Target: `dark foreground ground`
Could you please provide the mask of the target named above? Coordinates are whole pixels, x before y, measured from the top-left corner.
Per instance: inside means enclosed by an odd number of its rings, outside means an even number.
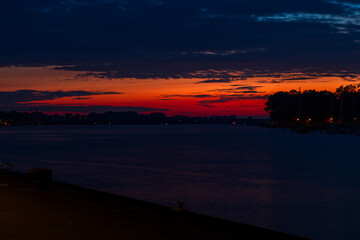
[[[34,239],[38,240],[59,239],[70,239],[83,240],[99,239],[103,240],[108,239],[114,240],[119,239],[154,239],[158,240],[165,239],[173,240],[198,239],[210,240],[215,239],[241,239],[245,240],[250,239],[303,239],[303,238],[243,224],[184,211],[177,211],[172,208],[102,192],[53,181],[51,189],[40,189],[25,175],[16,173],[0,172],[0,239],[15,240]]]

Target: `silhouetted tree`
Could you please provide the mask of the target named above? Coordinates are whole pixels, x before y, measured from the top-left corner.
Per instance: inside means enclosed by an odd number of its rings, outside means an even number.
[[[306,90],[301,93],[295,90],[293,90],[286,92],[281,91],[269,96],[266,104],[265,111],[269,112],[271,122],[276,125],[293,125],[297,123],[302,124],[309,124],[340,123],[353,123],[357,122],[360,115],[360,105],[358,102],[360,99],[360,85],[349,85],[345,86],[340,86],[334,93],[327,91]]]
[[[294,90],[287,92],[281,91],[269,96],[267,102],[265,103],[266,107],[265,106],[265,111],[269,112],[271,121],[276,124],[281,125],[286,125],[290,124],[294,122],[298,116],[298,111],[299,95],[300,93]]]

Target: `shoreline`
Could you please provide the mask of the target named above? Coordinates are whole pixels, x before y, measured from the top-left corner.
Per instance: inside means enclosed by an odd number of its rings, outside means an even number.
[[[77,186],[70,184],[53,181],[50,189],[39,189],[27,175],[21,173],[0,171],[0,197],[1,201],[0,210],[0,232],[3,239],[13,240],[24,239],[75,239],[79,240],[100,239],[204,239],[265,239],[269,238],[282,239],[306,239],[301,237],[240,223],[187,211],[138,200],[100,191]]]

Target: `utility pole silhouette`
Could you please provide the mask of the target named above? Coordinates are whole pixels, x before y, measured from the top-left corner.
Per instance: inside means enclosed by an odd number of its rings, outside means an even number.
[[[343,123],[344,118],[343,111],[343,93],[341,93],[340,100],[340,121],[338,122]]]
[[[334,108],[333,103],[334,105],[333,100],[333,94],[330,94],[331,100],[330,114],[330,118],[332,121],[333,117],[333,106]]]
[[[301,114],[301,89],[299,86],[299,92],[298,107],[298,119],[300,122]]]

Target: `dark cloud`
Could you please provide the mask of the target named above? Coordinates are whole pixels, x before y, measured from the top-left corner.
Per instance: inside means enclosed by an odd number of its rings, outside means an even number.
[[[346,81],[355,81],[360,80],[360,68],[353,64],[332,64],[327,66],[322,63],[311,63],[310,65],[281,63],[259,63],[255,64],[249,63],[223,63],[219,62],[213,63],[196,63],[192,62],[186,63],[174,63],[176,62],[160,63],[156,62],[150,63],[137,63],[131,62],[123,63],[82,65],[66,66],[59,66],[52,68],[56,70],[79,71],[84,73],[78,74],[74,81],[87,80],[92,77],[109,80],[125,78],[144,79],[177,79],[181,78],[208,79],[195,82],[197,84],[230,83],[241,81],[253,78],[267,78],[267,80],[262,79],[260,82],[272,82],[276,83],[292,81],[305,81],[314,80],[321,77],[338,77],[342,78]]]
[[[11,105],[36,101],[51,100],[66,97],[77,97],[92,96],[99,95],[120,94],[124,94],[121,92],[103,92],[97,91],[99,92],[81,91],[47,91],[27,90],[19,90],[15,91],[0,91],[0,106],[4,106]]]
[[[313,79],[317,79],[317,77],[295,77],[291,78],[287,78],[281,79],[283,81],[301,81]]]
[[[211,79],[197,82],[197,84],[202,83],[229,83],[233,81],[234,81],[234,79],[228,78],[224,78],[220,79]]]
[[[151,108],[146,107],[130,106],[118,106],[96,105],[83,106],[79,105],[73,106],[67,105],[18,105],[13,107],[10,109],[3,109],[6,111],[29,111],[52,112],[66,112],[87,113],[94,112],[101,113],[110,111],[115,112],[133,111],[136,112],[161,112],[168,111],[167,109]]]
[[[274,22],[272,21],[283,22],[304,22],[317,23],[328,24],[335,29],[336,29],[338,33],[344,34],[348,34],[354,30],[354,26],[360,26],[360,21],[358,17],[359,13],[360,5],[359,3],[352,3],[348,1],[327,1],[326,3],[334,7],[338,8],[337,11],[319,12],[321,11],[314,12],[299,11],[294,11],[292,12],[286,11],[270,15],[261,16],[257,16],[256,19],[261,22],[262,21],[267,21]],[[342,9],[342,11],[338,10]]]
[[[252,95],[251,94],[260,94],[265,92],[260,91],[256,90],[258,89],[262,87],[262,86],[241,85],[231,85],[231,88],[225,88],[209,90],[207,91],[210,92],[217,93],[218,95],[219,96],[225,94],[223,93],[236,94],[249,94],[250,98],[251,98]]]
[[[186,98],[190,97],[191,98],[206,98],[213,97],[213,95],[203,94],[186,94],[184,95],[162,95],[162,98],[168,98],[165,100],[170,100],[169,98],[177,97]]]
[[[167,98],[162,98],[157,100],[164,101],[170,101],[175,100],[177,99]]]
[[[236,91],[236,88],[232,88],[228,89],[221,89],[209,90],[209,92],[215,92],[215,94],[207,95],[206,94],[200,95],[193,94],[183,95],[165,95],[161,96],[164,97],[168,100],[174,98],[172,97],[179,98],[204,98],[207,100],[202,100],[198,101],[198,104],[205,107],[212,107],[214,106],[210,104],[217,103],[222,103],[232,101],[250,99],[265,99],[269,96],[263,94],[262,92],[259,92],[255,90],[251,90]],[[260,87],[261,86],[253,86],[253,89]],[[247,86],[249,87],[245,89],[251,89],[251,86]],[[229,94],[225,94],[222,92],[225,92]]]
[[[0,24],[2,31],[0,42],[0,66],[16,65],[37,66],[62,65],[75,65],[64,69],[71,70],[82,69],[84,73],[107,79],[127,77],[144,78],[168,78],[184,76],[191,77],[199,69],[222,69],[210,67],[215,63],[225,65],[233,63],[254,63],[253,69],[265,68],[273,72],[276,65],[285,66],[288,71],[295,66],[303,65],[309,67],[319,63],[328,71],[334,65],[345,65],[352,68],[358,68],[360,63],[359,46],[360,34],[359,3],[355,1],[303,0],[240,0],[236,1],[230,0],[219,1],[209,0],[189,1],[159,0],[138,0],[134,1],[114,0],[75,0],[53,1],[38,0],[32,1],[19,0],[15,1],[2,1],[0,11]],[[109,70],[106,64],[134,62],[132,69],[121,68]],[[166,68],[143,68],[153,63],[162,64]],[[188,65],[178,70],[172,67],[166,69],[168,64]],[[229,76],[220,76],[212,77],[210,73],[205,79],[224,79]],[[199,63],[202,67],[191,67],[192,63]],[[238,67],[229,69],[244,70],[244,68]]]
[[[209,82],[229,82],[241,79],[245,80],[247,76],[252,76],[253,74],[248,71],[240,73],[233,77],[231,75],[238,71],[237,69],[243,70],[246,66],[242,64],[241,65],[235,64],[212,63],[212,64],[197,63],[191,62],[185,63],[168,62],[164,63],[158,62],[144,63],[132,62],[130,61],[125,63],[100,64],[84,65],[63,66],[59,66],[52,68],[56,70],[77,71],[84,72],[77,75],[73,80],[78,80],[87,79],[90,77],[94,77],[102,79],[107,79],[109,80],[123,78],[149,79],[190,78],[211,78],[213,79],[204,81],[204,83]]]
[[[258,99],[267,99],[268,96],[267,95],[251,94],[233,94],[231,95],[221,95],[216,98],[217,99],[199,101],[200,104],[205,104],[207,105],[215,103],[223,103],[231,101],[241,100]]]
[[[236,89],[239,90],[244,90],[253,91],[257,89],[263,87],[261,86],[252,86],[242,85],[244,86],[235,85],[237,86]]]
[[[199,105],[205,107],[210,108],[214,108],[215,106],[208,104],[203,103],[199,103]]]
[[[85,113],[92,112],[119,111],[134,111],[138,112],[161,111],[167,111],[166,109],[150,108],[138,106],[110,106],[94,105],[90,106],[80,105],[45,104],[40,101],[57,99],[65,97],[73,97],[78,100],[83,100],[91,98],[91,96],[99,95],[122,94],[124,93],[120,92],[101,92],[79,91],[47,91],[25,90],[20,90],[16,91],[4,91],[0,92],[0,111],[31,111],[38,110],[36,111],[55,112],[81,112]]]
[[[238,107],[244,108],[248,108],[261,107],[258,105],[242,105]],[[261,104],[261,106],[262,106],[262,105]]]
[[[276,84],[281,83],[284,81],[277,80],[271,79],[273,80],[259,80],[256,82],[261,83],[271,83]]]
[[[87,100],[92,98],[90,97],[75,97],[77,98],[73,98],[73,100]]]
[[[254,90],[245,90],[241,91],[237,91],[236,93],[260,93],[258,91]]]

